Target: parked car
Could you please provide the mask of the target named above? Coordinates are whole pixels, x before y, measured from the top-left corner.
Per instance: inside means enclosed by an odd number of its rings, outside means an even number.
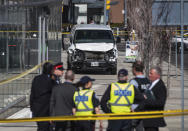
[[[76,25],[72,28],[70,38],[70,45],[67,52],[68,53],[67,62],[68,68],[74,70],[74,71],[93,70],[101,70],[109,72],[112,74],[116,74],[117,72],[117,64],[118,52],[115,39],[114,38],[112,31],[110,27],[104,25],[88,24],[79,24],[81,25]]]
[[[177,42],[177,51],[180,52],[181,50],[181,40],[182,42],[181,37],[180,35],[176,35],[176,36],[172,38],[172,47],[175,51],[176,45]],[[188,50],[188,32],[185,32],[183,37],[184,49],[184,50]]]

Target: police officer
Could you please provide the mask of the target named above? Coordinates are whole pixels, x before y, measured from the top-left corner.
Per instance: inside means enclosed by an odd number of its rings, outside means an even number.
[[[112,83],[109,86],[102,97],[101,101],[101,105],[102,109],[105,113],[126,113],[131,112],[131,105],[134,103],[132,102],[141,102],[144,101],[144,98],[142,94],[136,90],[135,89],[133,85],[127,82],[128,76],[128,71],[125,69],[120,69],[118,73],[118,82]],[[131,131],[131,120],[109,120],[108,123],[108,131]],[[143,104],[140,103],[140,108]]]
[[[43,69],[42,74],[37,76],[33,79],[32,84],[30,98],[30,107],[32,114],[33,117],[46,117],[50,115],[49,113],[50,107],[50,98],[52,90],[53,84],[53,80],[52,82],[51,75],[53,70],[53,66],[51,63],[47,62],[43,65]],[[37,131],[50,131],[50,123],[48,122],[37,122]]]
[[[139,61],[135,61],[132,66],[132,72],[135,77],[136,78],[134,78],[130,80],[130,84],[133,84],[136,89],[137,89],[144,95],[146,91],[149,88],[150,84],[150,80],[146,77],[145,77],[143,72],[144,70],[144,66],[143,62]],[[143,125],[143,121],[139,119],[140,120],[133,120],[132,122],[133,126],[133,130],[135,128],[136,131],[142,131],[144,130]],[[138,107],[138,104],[133,104],[132,107],[133,111],[134,110]]]
[[[57,85],[61,83],[60,77],[63,76],[64,70],[63,63],[61,62],[56,64],[55,64],[53,68],[53,73],[52,78],[54,81],[54,85]]]
[[[91,79],[89,76],[83,76],[80,80],[81,85],[82,83],[83,88],[84,89],[76,92],[75,91],[74,98],[75,108],[73,108],[73,111],[76,116],[86,115],[90,115],[94,113],[99,114],[99,101],[96,97],[95,93],[92,89],[91,91],[92,83],[92,82],[96,80],[95,79]],[[95,122],[93,121],[78,121],[76,131],[90,131],[94,130]]]

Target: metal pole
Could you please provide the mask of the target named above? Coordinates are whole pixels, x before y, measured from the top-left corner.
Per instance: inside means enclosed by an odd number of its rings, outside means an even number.
[[[178,53],[177,50],[178,52],[177,45],[177,29],[176,32],[176,43],[175,47],[176,57],[175,55],[176,63],[176,79],[177,77],[177,67],[178,69],[177,64],[178,64],[177,61],[177,56],[178,58],[177,53]]]
[[[117,36],[119,36],[119,27],[117,27]]]
[[[184,49],[183,36],[183,31],[184,33],[183,29],[184,30],[183,26],[184,28],[184,0],[181,0],[181,81],[182,93],[181,91],[182,97],[182,112],[184,109]],[[182,131],[184,131],[184,115],[182,115],[181,125],[182,127]]]
[[[48,60],[48,41],[49,39],[47,33],[48,35],[48,29],[49,31],[48,26],[49,21],[48,20],[50,19],[46,18],[46,40],[47,38],[46,47],[46,60]],[[61,23],[62,23],[62,22],[61,21]],[[62,28],[62,27],[61,26],[61,28]]]
[[[46,59],[48,62],[49,57],[48,59],[48,45],[46,48],[47,53],[46,54]]]
[[[106,0],[104,0],[104,25],[106,25]]]
[[[39,16],[38,27],[39,28],[38,31],[38,64],[42,63],[41,62],[41,16]],[[40,74],[40,70],[39,68],[39,72]]]
[[[5,33],[7,34],[6,37],[6,71],[8,75],[9,69],[9,45],[8,47],[9,41],[9,32]]]
[[[20,50],[21,54],[20,52],[20,59],[21,69],[22,71],[24,67],[25,69],[25,52],[24,54],[25,51],[24,46],[25,48],[26,38],[25,40],[26,36],[26,32],[24,32],[26,29],[26,22],[23,22],[22,25],[22,31],[23,29],[22,35],[21,48],[21,52]],[[28,9],[25,9],[24,12],[25,15],[23,16],[27,17],[28,11]]]
[[[127,8],[127,3],[126,2],[128,1],[124,0],[124,26],[127,26],[127,11],[126,6]]]
[[[42,29],[43,27],[42,32],[42,47],[43,45],[42,50],[42,62],[46,61],[45,60],[45,48],[46,50],[45,44],[46,46],[45,41],[46,41],[45,38],[45,22],[46,20],[44,16],[43,21]]]

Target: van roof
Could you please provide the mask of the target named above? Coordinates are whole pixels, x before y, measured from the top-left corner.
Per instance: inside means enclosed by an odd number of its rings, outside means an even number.
[[[105,25],[93,24],[78,24],[80,25],[75,25],[74,29],[75,27],[75,31],[76,30],[88,29],[93,30],[111,30],[111,28]]]

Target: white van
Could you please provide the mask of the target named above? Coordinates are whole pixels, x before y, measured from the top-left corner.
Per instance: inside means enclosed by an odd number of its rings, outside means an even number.
[[[70,38],[70,42],[71,42],[67,52],[68,53],[68,57],[67,61],[68,69],[71,69],[75,71],[92,70],[101,70],[110,72],[112,74],[116,74],[117,72],[117,64],[118,52],[113,34],[113,33],[110,27],[104,25],[88,24],[82,24],[78,25],[75,25],[72,29]]]

